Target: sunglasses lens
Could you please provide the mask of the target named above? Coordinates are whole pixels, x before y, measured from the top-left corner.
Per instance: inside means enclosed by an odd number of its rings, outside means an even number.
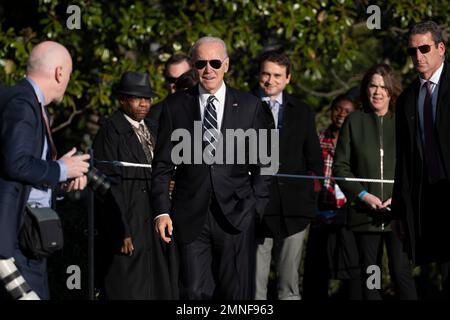
[[[198,69],[202,69],[206,66],[207,62],[206,60],[197,60],[194,64],[194,66]]]
[[[418,47],[419,51],[423,54],[427,53],[431,50],[431,46],[429,45],[423,45]]]
[[[430,52],[431,48],[431,45],[422,45],[418,47],[411,47],[407,49],[407,53],[411,56],[415,56],[416,55],[416,51],[419,50],[422,54],[426,54],[426,53]]]
[[[175,83],[177,80],[177,78],[173,77],[166,77],[166,81],[171,84]]]
[[[215,69],[219,69],[221,67],[222,63],[220,60],[210,60],[209,63],[211,67]]]

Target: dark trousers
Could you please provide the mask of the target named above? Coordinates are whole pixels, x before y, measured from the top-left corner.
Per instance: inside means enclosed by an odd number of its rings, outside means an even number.
[[[404,252],[402,243],[392,231],[376,233],[372,232],[368,233],[358,232],[355,233],[356,240],[359,250],[361,269],[361,275],[363,298],[367,300],[382,300],[380,293],[377,289],[369,289],[367,285],[367,278],[373,274],[366,272],[368,266],[375,265],[382,269],[383,241],[386,245],[389,271],[399,299],[404,300],[417,300],[417,294],[414,279],[412,276],[412,267],[406,253]]]
[[[35,260],[33,259],[29,259],[23,255],[21,251],[17,248],[14,253],[14,258],[16,267],[31,289],[38,295],[41,300],[49,300],[50,297],[49,292],[48,280],[47,271],[47,263],[46,259]],[[0,300],[7,300],[12,299],[3,287],[0,290]],[[0,282],[0,286],[4,286],[2,282]]]
[[[309,232],[304,265],[303,296],[305,300],[328,300],[329,279],[340,279],[342,282],[342,290],[340,290],[344,299],[357,300],[361,300],[361,281],[360,277],[358,255],[356,247],[354,243],[353,234],[350,230],[346,230],[345,226],[339,225],[311,224]],[[351,240],[347,235],[351,235]]]
[[[450,194],[450,185],[447,180],[442,180],[436,183],[431,184],[425,179],[422,187],[421,206],[421,213],[420,217],[416,217],[420,226],[416,232],[416,254],[419,265],[435,262],[439,264],[439,269],[442,279],[442,292],[444,296],[450,298],[450,234],[449,230],[450,222],[450,213],[446,205],[446,200]]]
[[[246,217],[248,227],[244,231],[237,233],[229,228],[216,201],[212,199],[207,215],[206,221],[200,236],[190,244],[180,244],[181,280],[181,298],[189,300],[206,300],[215,299],[238,300],[250,300],[253,294],[254,250],[254,217]]]
[[[23,255],[20,249],[16,249],[14,256],[15,262],[18,269],[33,291],[39,296],[41,300],[49,300],[50,298],[48,281],[47,268],[47,259],[33,260],[35,259],[29,259]]]
[[[442,278],[442,291],[444,298],[449,299],[450,299],[450,262],[445,262],[447,263],[441,263],[439,266]]]

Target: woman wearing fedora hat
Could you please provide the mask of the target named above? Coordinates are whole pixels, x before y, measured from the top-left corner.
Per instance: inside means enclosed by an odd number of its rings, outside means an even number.
[[[97,167],[114,181],[106,196],[98,197],[97,206],[98,244],[96,261],[101,297],[108,299],[178,299],[177,276],[177,267],[173,244],[165,244],[155,233],[150,205],[151,169],[139,167],[119,167],[99,162]],[[147,74],[129,71],[123,74],[116,92],[121,106],[100,128],[93,145],[95,159],[102,161],[119,161],[151,165],[156,138],[156,123],[146,117],[150,109],[153,95]]]

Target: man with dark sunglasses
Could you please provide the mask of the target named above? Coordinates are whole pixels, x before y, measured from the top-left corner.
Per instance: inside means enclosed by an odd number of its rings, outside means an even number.
[[[190,72],[191,68],[189,57],[183,54],[174,54],[167,61],[165,65],[164,75],[166,83],[165,84],[166,88],[170,95],[177,91],[177,81],[179,81],[180,77]],[[158,128],[159,119],[161,114],[162,103],[160,102],[154,105],[153,105],[149,112],[147,117],[156,123],[156,132]]]
[[[166,62],[164,76],[165,74],[166,85],[170,93],[174,93],[176,91],[175,84],[177,80],[181,75],[185,73],[191,69],[191,65],[190,64],[189,59],[186,55],[180,54],[175,54]]]
[[[440,27],[432,21],[426,21],[413,26],[409,32],[407,51],[419,76],[409,87],[405,89],[397,101],[396,132],[397,159],[393,200],[393,212],[400,220],[398,232],[404,239],[407,251],[415,265],[425,265],[432,262],[440,262],[445,295],[449,293],[450,234],[448,230],[450,223],[450,213],[445,201],[450,193],[450,94],[450,66],[444,62],[445,48]]]
[[[214,37],[203,37],[196,42],[191,50],[194,69],[199,80],[199,86],[170,95],[163,103],[159,134],[154,157],[152,179],[152,203],[155,219],[155,228],[164,242],[169,242],[173,239],[179,244],[181,268],[181,298],[190,300],[207,299],[228,299],[239,300],[252,298],[254,233],[254,222],[256,213],[262,214],[268,199],[267,181],[260,175],[260,165],[250,163],[248,153],[244,154],[244,163],[240,164],[236,160],[246,143],[242,142],[235,145],[233,161],[222,164],[218,161],[208,162],[204,158],[209,152],[214,156],[220,145],[221,133],[226,141],[225,130],[230,129],[255,130],[265,127],[260,100],[249,94],[232,88],[225,84],[224,77],[229,67],[229,59],[224,41]],[[174,177],[175,183],[171,202],[169,198],[169,181],[174,170],[172,151],[179,141],[172,141],[171,136],[174,131],[187,130],[191,135],[190,141],[193,152],[189,151],[189,155],[195,155],[194,125],[200,124],[204,144],[200,163],[178,163]],[[225,140],[223,155],[230,151]]]

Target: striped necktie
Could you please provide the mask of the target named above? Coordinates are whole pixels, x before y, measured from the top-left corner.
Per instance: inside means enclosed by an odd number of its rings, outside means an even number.
[[[207,104],[204,112],[203,127],[203,134],[204,148],[210,145],[208,152],[211,157],[214,157],[216,149],[219,134],[218,130],[217,117],[217,112],[214,103],[218,99],[212,95],[207,98]]]
[[[152,163],[153,155],[153,150],[152,152],[153,147],[153,143],[151,137],[151,135],[147,128],[142,124],[141,125],[140,123],[139,128],[137,128],[133,126],[133,128],[135,132],[138,136],[145,155],[148,162],[150,164]]]

